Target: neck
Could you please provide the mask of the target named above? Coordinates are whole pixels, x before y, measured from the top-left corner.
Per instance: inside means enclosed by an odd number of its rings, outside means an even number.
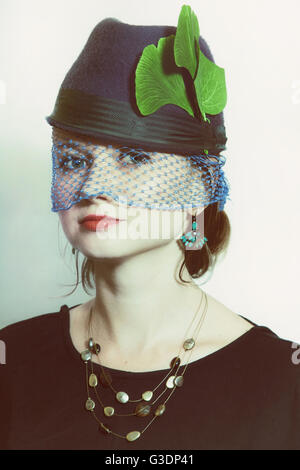
[[[177,242],[172,242],[154,249],[137,254],[131,257],[126,257],[93,261],[95,265],[96,298],[91,303],[93,310],[92,324],[94,339],[117,353],[143,352],[164,341],[172,340],[172,338],[179,336],[181,341],[183,333],[189,325],[199,305],[201,299],[200,290],[189,276],[183,280],[190,280],[191,284],[185,284],[178,280],[175,275],[183,260],[182,253],[179,257]]]

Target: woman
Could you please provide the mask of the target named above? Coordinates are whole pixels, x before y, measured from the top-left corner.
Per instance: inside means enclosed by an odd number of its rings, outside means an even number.
[[[95,297],[84,303],[13,324],[0,331],[7,348],[7,364],[1,368],[1,448],[26,449],[300,449],[300,372],[292,360],[291,342],[281,339],[267,327],[258,325],[227,308],[196,285],[193,280],[212,270],[218,255],[229,243],[230,224],[224,210],[229,188],[221,168],[225,161],[219,153],[225,148],[226,139],[222,113],[226,100],[224,71],[215,65],[207,44],[199,34],[197,19],[189,7],[183,6],[177,27],[128,25],[114,19],[103,20],[94,29],[85,47],[63,82],[52,115],[46,119],[53,127],[53,163],[52,202],[76,257],[77,270],[79,251],[85,258],[82,268],[83,287],[94,281]]]

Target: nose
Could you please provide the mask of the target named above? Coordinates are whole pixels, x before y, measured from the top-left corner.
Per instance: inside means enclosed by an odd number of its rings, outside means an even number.
[[[100,200],[103,201],[108,202],[106,203],[111,204],[115,203],[114,199],[110,196],[105,194],[93,195],[92,196],[88,194],[84,191],[80,191],[79,198],[80,199],[84,199],[92,202],[96,202]]]
[[[80,202],[84,203],[85,200],[88,205],[88,201],[91,205],[93,203],[97,205],[101,201],[105,202],[107,205],[116,207],[121,204],[123,207],[123,205],[127,206],[127,199],[126,199],[122,196],[116,194],[117,199],[112,198],[110,195],[106,194],[93,195],[89,195],[83,191],[81,191],[78,198]]]
[[[98,199],[103,200],[107,202],[112,202],[113,200],[112,198],[106,195],[102,194],[99,195],[91,198],[91,199],[96,200]]]

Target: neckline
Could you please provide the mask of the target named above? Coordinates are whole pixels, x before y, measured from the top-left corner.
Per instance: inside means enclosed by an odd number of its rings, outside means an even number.
[[[254,325],[254,326],[234,340],[215,351],[205,356],[190,362],[187,367],[187,369],[193,369],[200,366],[205,365],[209,362],[219,358],[225,353],[229,353],[235,349],[235,347],[245,342],[250,339],[262,330],[269,329],[264,326],[258,325],[242,315],[238,315]],[[82,304],[77,304],[69,308],[67,304],[61,306],[59,314],[61,315],[63,334],[65,340],[65,344],[69,354],[72,357],[75,368],[83,362],[79,353],[73,344],[70,333],[70,310]],[[102,365],[103,369],[116,377],[131,378],[144,379],[146,375],[149,377],[153,377],[156,375],[165,375],[170,368],[147,371],[130,371],[112,368]],[[101,371],[101,366],[98,364],[93,362],[94,372]],[[186,367],[184,365],[180,367]]]

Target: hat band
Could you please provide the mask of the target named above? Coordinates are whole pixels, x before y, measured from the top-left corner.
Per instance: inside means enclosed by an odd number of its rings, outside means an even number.
[[[220,125],[215,128],[207,122],[201,122],[186,113],[184,118],[167,113],[163,108],[148,116],[137,115],[133,110],[130,104],[126,102],[105,98],[78,90],[70,89],[60,89],[53,112],[50,116],[46,117],[47,122],[51,125],[81,134],[95,137],[110,143],[114,142],[141,146],[146,150],[162,151],[170,153],[199,153],[205,149],[210,153],[217,154],[226,148],[225,144],[227,140],[224,126]]]

